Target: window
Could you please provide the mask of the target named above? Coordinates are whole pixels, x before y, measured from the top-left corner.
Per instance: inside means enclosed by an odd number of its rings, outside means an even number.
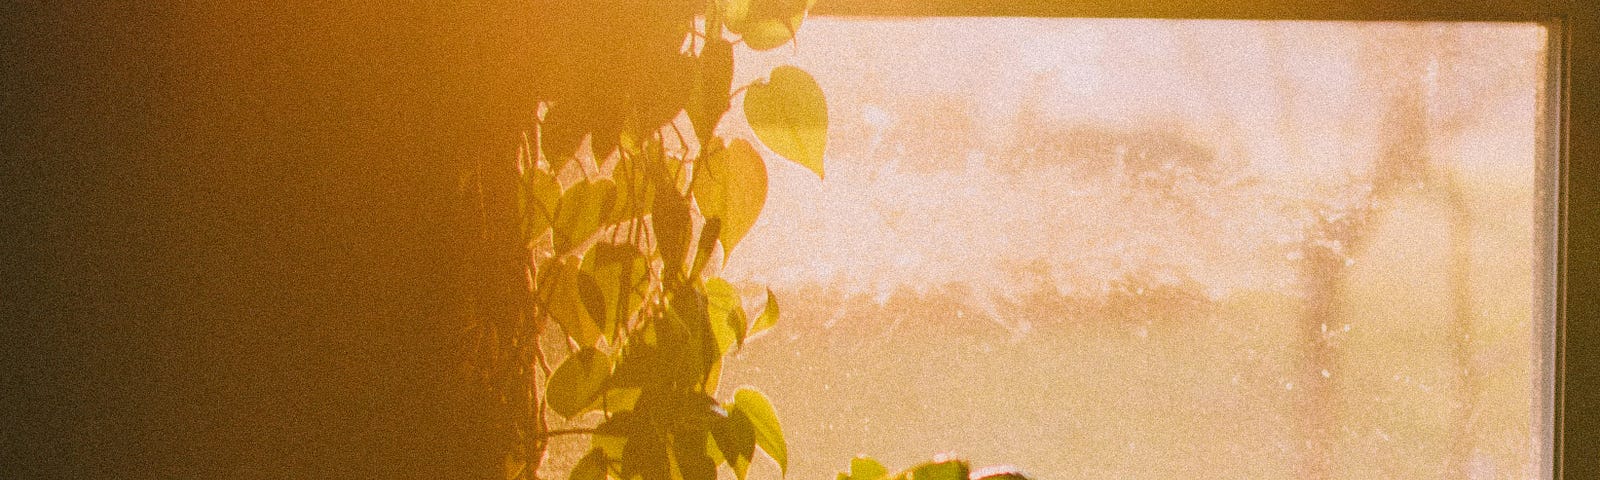
[[[827,476],[862,452],[901,466],[947,450],[983,464],[1012,463],[1043,478],[1438,477],[1525,478],[1551,471],[1555,369],[1555,192],[1558,29],[1538,22],[1336,22],[1011,18],[891,18],[818,16],[808,21],[796,48],[741,57],[741,76],[796,62],[815,74],[830,98],[829,180],[775,167],[769,208],[763,219],[829,248],[803,252],[755,227],[725,276],[771,285],[786,297],[786,323],[728,367],[726,383],[750,381],[773,391],[781,404],[796,455],[791,475]]]

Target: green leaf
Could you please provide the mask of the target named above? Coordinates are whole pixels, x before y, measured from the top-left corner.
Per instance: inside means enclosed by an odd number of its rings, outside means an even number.
[[[747,415],[731,412],[727,416],[721,418],[713,424],[711,432],[722,455],[739,480],[744,480],[754,454],[755,442],[755,433],[754,428]]]
[[[569,419],[588,410],[602,394],[605,383],[610,374],[612,365],[610,358],[593,348],[583,348],[562,362],[551,376],[546,389],[546,403],[557,413]]]
[[[588,240],[602,226],[614,222],[618,213],[616,185],[611,179],[602,179],[594,181],[584,181],[570,187],[562,196],[555,212],[553,227],[554,231],[553,244],[557,254],[564,254]]]
[[[673,480],[714,480],[716,476],[716,464],[707,453],[705,446],[710,438],[707,431],[703,430],[691,431],[678,430],[672,435],[673,447],[670,454],[670,460],[674,468]]]
[[[757,333],[768,329],[772,327],[777,323],[779,316],[779,305],[770,287],[767,291],[767,299],[766,304],[763,310],[756,319],[750,330],[749,335],[753,335]]]
[[[648,259],[635,246],[626,244],[602,244],[594,246],[585,256],[580,271],[580,288],[589,283],[594,291],[582,295],[589,312],[600,332],[613,342],[619,323],[624,325],[640,307],[649,284]],[[584,278],[592,279],[585,283]]]
[[[683,272],[684,262],[688,252],[690,236],[692,232],[691,219],[686,199],[678,194],[675,187],[658,185],[656,189],[651,222],[657,248],[663,263],[663,279],[676,281]]]
[[[742,139],[734,139],[728,146],[702,158],[696,165],[693,193],[702,214],[708,218],[716,218],[722,220],[718,237],[724,247],[724,263],[736,246],[754,225],[763,209],[768,191],[768,174],[764,160],[750,143]]]
[[[910,471],[909,480],[968,480],[969,469],[966,462],[957,460],[925,463],[914,468]]]
[[[528,168],[524,175],[524,181],[519,184],[519,197],[522,202],[520,206],[523,217],[523,230],[525,238],[531,241],[542,235],[544,231],[550,227],[554,219],[555,210],[562,193],[561,187],[553,175],[538,168]]]
[[[727,2],[722,6],[724,14],[728,16],[728,28],[740,35],[747,46],[755,50],[769,50],[789,42],[800,27],[809,9],[815,4],[815,0],[747,0]]]
[[[768,399],[760,392],[750,387],[743,387],[735,392],[734,401],[730,414],[738,413],[747,417],[751,424],[756,443],[778,463],[782,472],[786,474],[787,468],[787,447],[778,418]]]
[[[707,306],[710,328],[715,337],[718,356],[725,354],[733,344],[742,345],[745,335],[745,327],[747,320],[741,300],[733,286],[722,278],[713,278],[706,281]]]
[[[606,465],[607,461],[606,456],[603,450],[599,448],[594,448],[581,458],[572,469],[569,475],[569,480],[603,480],[606,476]]]
[[[744,99],[744,109],[749,124],[759,140],[774,152],[815,172],[820,178],[824,178],[823,159],[827,141],[828,119],[826,100],[820,87],[809,73],[796,67],[786,65],[772,69],[767,82],[750,84]]]
[[[849,479],[854,480],[876,480],[888,475],[888,471],[881,463],[870,457],[864,456],[859,456],[851,460]]]
[[[691,98],[686,109],[698,139],[704,144],[713,137],[716,127],[730,106],[730,94],[734,63],[732,44],[718,36],[707,40],[700,54],[695,76]]]
[[[586,306],[579,285],[579,267],[575,258],[565,257],[548,261],[539,267],[538,291],[551,319],[560,326],[565,334],[575,340],[582,346],[594,346],[601,335]]]

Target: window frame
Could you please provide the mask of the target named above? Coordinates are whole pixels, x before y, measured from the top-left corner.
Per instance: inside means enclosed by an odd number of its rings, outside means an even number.
[[[1541,398],[1548,425],[1538,427],[1546,436],[1540,449],[1551,461],[1540,469],[1556,479],[1591,478],[1600,473],[1600,419],[1600,328],[1597,324],[1600,298],[1600,198],[1600,137],[1595,137],[1600,87],[1600,57],[1594,47],[1600,28],[1600,9],[1584,9],[1578,0],[1503,0],[1479,2],[1428,0],[1397,3],[1380,0],[1289,0],[1242,2],[1222,0],[1158,0],[1135,3],[1106,0],[1049,1],[1045,0],[993,0],[982,2],[950,0],[823,0],[815,6],[812,15],[847,16],[986,16],[1282,20],[1415,21],[1498,21],[1539,22],[1550,29],[1548,64],[1554,71],[1547,81],[1543,120],[1556,119],[1557,126],[1542,133],[1541,152],[1558,158],[1552,169],[1541,168],[1538,181],[1542,187],[1554,189],[1554,212],[1542,214],[1540,244],[1550,247],[1539,268],[1546,276],[1547,313],[1554,316],[1553,325],[1537,325],[1547,371],[1553,370]]]

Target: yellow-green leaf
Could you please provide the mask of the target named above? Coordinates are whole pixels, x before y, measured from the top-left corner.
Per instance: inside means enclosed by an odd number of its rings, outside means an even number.
[[[705,144],[711,138],[717,125],[730,106],[729,98],[733,71],[733,51],[731,43],[718,37],[707,39],[698,59],[692,94],[686,109],[698,139]]]
[[[824,177],[823,160],[827,142],[828,116],[825,97],[820,87],[809,73],[794,66],[781,66],[772,70],[767,81],[751,84],[745,93],[744,109],[748,122],[759,140],[774,152],[811,170],[820,177]]]
[[[563,332],[583,346],[594,346],[601,334],[588,312],[579,285],[579,267],[576,259],[568,257],[548,261],[539,268],[538,290],[551,319],[561,326]]]
[[[596,245],[585,255],[580,271],[580,280],[586,277],[592,279],[593,292],[582,295],[589,312],[601,333],[611,340],[620,323],[624,325],[641,306],[648,284],[648,260],[635,246],[626,244],[601,244]],[[580,281],[579,287],[585,287],[585,282]]]
[[[743,139],[735,139],[725,148],[719,149],[703,158],[696,164],[693,194],[702,214],[708,218],[719,218],[721,223],[718,239],[723,244],[725,262],[737,245],[755,224],[764,207],[768,188],[768,175],[765,163],[753,146]]]
[[[730,411],[727,417],[719,419],[713,423],[711,433],[720,452],[739,480],[744,480],[754,454],[755,442],[755,434],[754,427],[746,415]]]
[[[725,354],[733,344],[742,344],[745,337],[745,327],[747,320],[740,298],[732,285],[722,278],[713,278],[706,281],[705,289],[707,298],[707,305],[710,327],[715,339],[718,355]]]
[[[588,410],[603,393],[605,381],[610,375],[612,365],[609,357],[592,348],[583,348],[562,362],[551,376],[546,389],[546,402],[552,410],[564,417],[571,418]]]
[[[849,477],[853,480],[876,480],[888,475],[888,471],[881,463],[870,457],[864,456],[859,456],[851,460],[850,474]]]
[[[571,186],[562,196],[555,212],[553,224],[554,233],[553,242],[555,250],[558,254],[563,254],[580,245],[591,237],[600,227],[616,220],[616,215],[620,212],[617,206],[617,195],[615,183],[608,178],[594,181],[584,181]]]
[[[760,332],[775,326],[779,316],[779,305],[770,287],[767,291],[767,299],[766,304],[763,310],[756,319],[750,330],[749,335],[753,335]]]
[[[569,480],[603,480],[606,476],[606,465],[607,461],[606,456],[603,450],[599,448],[593,448],[587,454],[582,457],[572,469],[569,475]]]
[[[723,2],[720,6],[727,17],[727,24],[730,30],[739,34],[748,47],[755,50],[769,50],[789,42],[800,27],[809,9],[815,4],[815,0],[744,0]]]
[[[675,187],[657,185],[653,203],[651,223],[658,251],[663,263],[663,276],[672,280],[684,273],[683,266],[688,252],[690,236],[692,232],[691,219],[686,199],[679,195]]]
[[[743,387],[735,392],[734,401],[730,414],[738,413],[746,416],[752,426],[756,444],[779,464],[781,471],[786,474],[787,468],[787,447],[777,415],[767,398],[760,392],[750,387]]]

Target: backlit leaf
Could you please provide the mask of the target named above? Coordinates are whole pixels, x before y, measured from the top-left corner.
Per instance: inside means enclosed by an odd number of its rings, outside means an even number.
[[[760,332],[775,326],[779,316],[779,305],[770,287],[767,291],[767,299],[766,304],[763,310],[756,319],[750,330],[749,335],[753,335]]]
[[[583,296],[591,316],[600,332],[612,341],[616,340],[613,336],[620,322],[624,324],[641,307],[648,284],[648,260],[634,245],[601,243],[596,245],[585,255],[580,271],[580,288],[585,277],[592,279],[594,291]]]
[[[859,456],[851,460],[850,473],[849,477],[853,480],[876,480],[888,475],[887,469],[880,463],[871,457],[863,456]]]
[[[811,170],[820,177],[824,178],[823,159],[827,141],[828,119],[826,100],[820,87],[809,73],[794,66],[781,66],[771,70],[768,81],[751,84],[745,93],[744,109],[748,121],[757,138],[774,152]]]
[[[706,281],[707,308],[710,327],[716,339],[718,356],[726,353],[731,346],[737,343],[742,344],[746,319],[740,299],[733,286],[722,278],[713,278]]]
[[[652,229],[655,235],[656,245],[662,259],[664,277],[675,279],[684,273],[683,267],[688,251],[692,227],[687,201],[678,192],[674,187],[657,185],[652,210]]]
[[[731,43],[717,37],[707,40],[699,56],[691,98],[686,109],[698,139],[704,144],[711,138],[717,125],[730,106],[729,100],[733,70],[733,51]]]
[[[600,336],[600,332],[585,306],[579,285],[579,267],[575,258],[565,257],[548,261],[539,268],[538,291],[551,319],[561,327],[564,333],[576,341],[582,346],[594,346]]]
[[[755,224],[764,207],[768,188],[768,175],[765,163],[753,146],[743,139],[734,139],[728,146],[702,158],[696,165],[693,194],[702,214],[708,218],[719,218],[721,222],[718,238],[724,248],[724,259],[730,256],[735,247]]]
[[[727,24],[730,30],[738,33],[749,48],[756,50],[769,50],[789,42],[800,27],[809,9],[815,4],[815,0],[746,0],[724,3],[723,8],[724,14],[728,16]]]
[[[587,410],[602,394],[604,385],[611,372],[611,362],[609,357],[592,348],[583,348],[569,357],[559,365],[551,376],[546,389],[546,403],[557,413],[564,417],[571,418]]]
[[[787,473],[787,447],[778,418],[768,399],[760,392],[750,387],[743,387],[735,392],[733,407],[729,410],[730,416],[736,412],[746,416],[751,424],[755,439],[755,443],[778,463],[782,472]]]
[[[713,424],[712,434],[722,455],[739,480],[744,480],[754,454],[755,442],[755,433],[754,428],[747,415],[731,413]]]
[[[909,480],[968,480],[969,470],[967,462],[956,460],[926,463],[913,468],[910,472]]]
[[[617,195],[615,183],[607,178],[594,181],[585,181],[573,185],[563,194],[557,207],[553,222],[554,236],[553,240],[555,251],[559,254],[563,254],[580,245],[596,233],[600,227],[616,220],[617,209]]]
[[[606,476],[606,465],[607,461],[606,456],[603,450],[599,448],[594,448],[581,458],[572,469],[569,475],[569,480],[603,480]]]

